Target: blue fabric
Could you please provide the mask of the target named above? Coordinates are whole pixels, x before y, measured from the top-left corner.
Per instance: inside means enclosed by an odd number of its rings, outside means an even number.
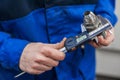
[[[113,11],[114,11],[114,0],[104,0],[104,4],[101,0],[99,0],[98,4],[94,5],[83,5],[63,6],[59,6],[48,8],[46,11],[46,18],[44,8],[37,9],[25,16],[17,19],[5,21],[1,21],[0,24],[2,28],[0,34],[0,80],[49,80],[94,80],[95,76],[95,49],[91,46],[89,44],[85,44],[85,50],[83,55],[81,48],[69,53],[66,53],[66,57],[65,60],[61,61],[58,67],[54,68],[51,70],[37,76],[28,74],[25,74],[20,77],[15,79],[14,76],[20,72],[19,68],[18,66],[20,57],[23,50],[26,45],[31,42],[56,43],[60,41],[65,37],[69,37],[81,33],[81,28],[80,26],[83,21],[83,15],[85,11],[89,10],[94,12],[105,17],[109,20],[110,20],[113,25],[116,23],[116,17]]]
[[[98,0],[98,5],[96,6],[95,13],[98,15],[104,16],[103,17],[108,19],[111,23],[113,26],[114,26],[117,21],[117,17],[116,19],[115,14],[113,14],[113,13],[115,9],[115,0],[104,0],[104,3],[102,0]]]

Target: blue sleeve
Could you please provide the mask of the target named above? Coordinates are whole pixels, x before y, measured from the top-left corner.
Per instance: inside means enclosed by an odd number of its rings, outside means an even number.
[[[7,69],[13,69],[19,71],[20,70],[19,67],[19,60],[22,52],[24,48],[28,43],[28,41],[18,39],[12,38],[11,38],[10,34],[0,31],[0,66],[1,66]]]
[[[98,0],[98,3],[96,7],[95,12],[98,16],[99,15],[103,16],[103,17],[108,19],[114,27],[115,23],[116,25],[117,19],[117,18],[114,12],[115,8],[115,0]]]

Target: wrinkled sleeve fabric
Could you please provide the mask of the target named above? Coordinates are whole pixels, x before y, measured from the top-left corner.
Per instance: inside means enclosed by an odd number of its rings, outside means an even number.
[[[0,66],[6,69],[13,69],[19,71],[20,70],[18,64],[19,64],[19,60],[22,52],[24,48],[29,42],[25,40],[23,40],[12,38],[10,34],[0,31]]]
[[[108,19],[114,27],[115,23],[116,25],[117,19],[117,18],[114,12],[115,10],[115,0],[98,0],[97,7],[96,5],[95,12],[98,16],[99,15],[103,16],[103,17]]]

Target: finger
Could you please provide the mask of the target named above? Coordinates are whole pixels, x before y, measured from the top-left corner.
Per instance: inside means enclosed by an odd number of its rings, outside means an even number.
[[[44,55],[55,60],[59,60],[57,61],[62,60],[65,58],[65,54],[62,52],[53,48],[49,47],[45,47],[45,49],[43,49],[43,53],[46,54]]]
[[[101,36],[98,37],[99,43],[104,46],[108,46],[114,39],[114,36],[107,32],[106,38],[105,39]]]
[[[60,43],[57,44],[57,49],[60,49],[64,47],[64,44],[67,38],[66,37],[64,38],[63,39]]]
[[[33,64],[32,69],[34,69],[40,71],[44,71],[51,70],[53,68],[51,67],[43,64],[35,63],[37,64]]]
[[[55,66],[53,67],[58,66],[59,62],[50,58],[49,58],[45,56],[41,57],[42,56],[38,56],[38,59],[34,61],[40,64],[43,64],[47,66],[51,67]]]
[[[53,44],[43,44],[46,46],[52,47],[56,49],[62,49],[60,48],[64,47],[64,43],[66,40],[66,38],[62,38],[64,39],[59,43]]]
[[[40,74],[46,72],[42,70],[35,69],[31,68],[33,69],[29,69],[28,73],[31,74]]]
[[[90,41],[90,43],[93,47],[98,48],[102,47],[100,44],[93,41]]]

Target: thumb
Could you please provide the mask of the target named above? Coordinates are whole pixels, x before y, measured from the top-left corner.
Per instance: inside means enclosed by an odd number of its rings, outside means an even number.
[[[60,49],[64,47],[64,44],[67,38],[62,38],[64,39],[60,42],[55,44],[43,44],[46,46],[51,47],[56,49]]]

